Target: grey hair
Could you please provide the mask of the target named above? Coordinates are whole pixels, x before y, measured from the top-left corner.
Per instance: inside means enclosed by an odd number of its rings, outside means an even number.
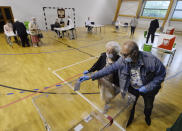
[[[36,19],[35,17],[32,17],[31,20]]]
[[[107,41],[106,47],[105,45],[106,49],[111,48],[113,48],[116,53],[119,54],[120,52],[121,47],[120,46],[118,42],[114,41],[109,41],[108,43]]]

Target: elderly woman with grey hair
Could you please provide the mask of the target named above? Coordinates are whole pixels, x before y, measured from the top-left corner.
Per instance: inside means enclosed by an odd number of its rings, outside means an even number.
[[[113,98],[119,93],[119,81],[117,71],[113,73],[104,77],[99,79],[98,81],[98,85],[100,89],[101,98],[105,103],[104,109],[103,113],[106,113],[110,107],[110,103]],[[120,46],[117,42],[113,41],[111,41],[106,44],[106,52],[102,53],[97,61],[89,70],[84,72],[84,76],[85,75],[92,72],[98,71],[112,64],[119,59]]]
[[[35,47],[39,46],[40,38],[38,37],[39,31],[40,31],[36,21],[36,18],[34,17],[32,17],[32,20],[29,24],[29,29],[30,33],[33,46]]]

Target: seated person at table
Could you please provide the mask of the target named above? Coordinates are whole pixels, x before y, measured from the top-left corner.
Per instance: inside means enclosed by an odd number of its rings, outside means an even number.
[[[63,19],[61,18],[60,22],[60,26],[63,27],[65,26],[65,23]]]
[[[13,32],[16,34],[17,33],[21,40],[22,45],[24,48],[26,43],[28,47],[29,45],[30,47],[29,41],[27,37],[28,36],[25,25],[21,22],[19,22],[19,21],[15,19],[15,23],[13,25]]]
[[[13,33],[14,34],[13,30],[13,26],[11,22],[10,21],[6,21],[8,22],[4,25],[4,33],[7,34]],[[11,45],[10,39],[11,40],[10,36],[8,36],[6,35],[8,41]],[[14,37],[16,44],[18,41],[15,35]]]
[[[57,18],[54,24],[51,24],[51,30],[54,31],[54,28],[60,28],[60,24],[58,18]]]
[[[58,18],[57,18],[54,25],[57,29],[58,27],[59,29],[60,25]]]
[[[95,23],[90,21],[90,17],[89,16],[87,21],[86,19],[85,26],[86,28],[87,26],[88,32],[91,32],[93,27],[90,25],[95,25],[93,24]]]
[[[74,31],[73,33],[74,28],[74,24],[69,15],[68,18],[67,25],[70,30],[72,35],[72,39],[74,39]]]
[[[52,28],[60,28],[61,26],[59,22],[58,18],[57,18],[54,25],[53,24],[54,27]],[[57,34],[60,38],[60,32],[56,30],[54,30]]]

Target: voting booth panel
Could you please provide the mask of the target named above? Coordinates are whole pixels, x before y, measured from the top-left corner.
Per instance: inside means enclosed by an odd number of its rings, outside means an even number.
[[[162,48],[168,50],[172,50],[176,37],[175,35],[162,34],[159,36],[158,43],[158,48]]]

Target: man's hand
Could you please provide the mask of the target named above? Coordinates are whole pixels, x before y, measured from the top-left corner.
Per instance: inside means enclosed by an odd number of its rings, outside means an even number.
[[[87,70],[82,73],[85,75],[89,73],[90,72]]]
[[[90,77],[86,75],[84,76],[83,76],[79,78],[79,82],[82,82],[90,79]]]
[[[147,90],[145,86],[140,87],[138,90],[140,93],[147,93]]]

